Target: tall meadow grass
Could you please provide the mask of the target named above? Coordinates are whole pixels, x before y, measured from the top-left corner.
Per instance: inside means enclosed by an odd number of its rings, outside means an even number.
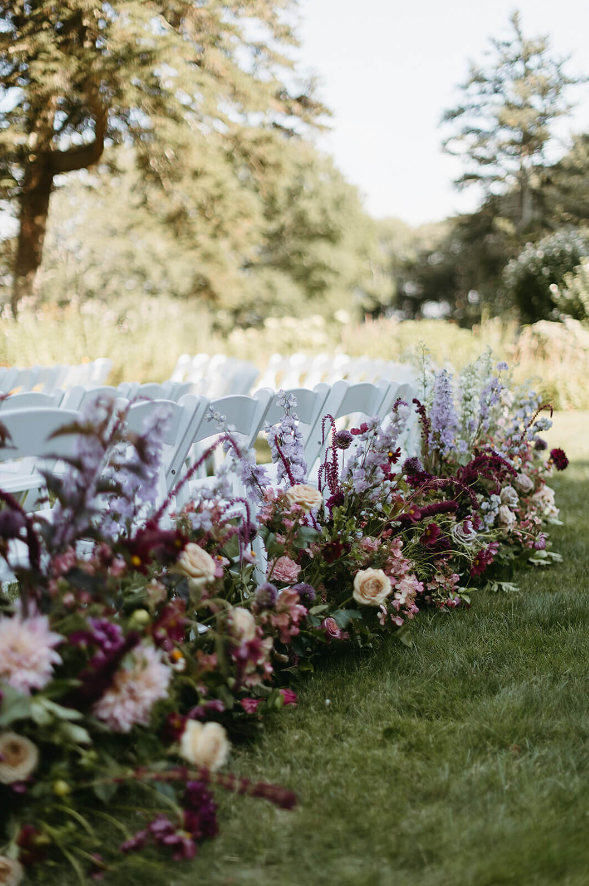
[[[459,370],[489,346],[498,360],[508,360],[517,381],[531,381],[557,409],[589,409],[589,331],[574,321],[559,323],[541,322],[520,331],[513,323],[503,324],[498,318],[466,330],[444,320],[401,321],[388,319],[356,324],[339,311],[331,323],[319,315],[311,315],[303,321],[288,317],[268,319],[262,328],[237,328],[225,335],[215,331],[214,315],[190,303],[161,298],[134,300],[126,298],[115,305],[98,302],[71,303],[66,307],[48,305],[24,308],[14,320],[6,308],[0,318],[0,365],[25,365],[60,363],[78,363],[106,356],[114,362],[109,382],[116,385],[121,381],[162,381],[170,376],[180,353],[223,353],[254,362],[262,371],[271,353],[337,354],[343,352],[353,357],[365,355],[396,361],[415,361],[424,344],[436,364]]]

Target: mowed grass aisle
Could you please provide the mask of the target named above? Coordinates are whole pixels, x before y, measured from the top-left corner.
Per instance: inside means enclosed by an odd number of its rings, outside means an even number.
[[[203,845],[193,864],[168,864],[160,874],[151,869],[110,877],[117,886],[140,884],[175,886],[324,886],[490,886],[510,883],[519,886],[588,886],[589,867],[589,413],[559,414],[549,444],[566,446],[573,463],[567,472],[553,480],[565,525],[553,529],[554,546],[564,555],[564,563],[546,572],[528,570],[519,575],[520,595],[478,594],[470,611],[421,615],[414,627],[415,648],[389,642],[372,655],[350,655],[328,662],[300,687],[300,705],[270,720],[256,742],[235,752],[232,767],[248,777],[280,783],[296,790],[301,803],[293,813],[279,811],[265,802],[220,794],[220,838]],[[130,815],[129,826],[141,827],[144,821]],[[76,882],[66,874],[60,883]]]

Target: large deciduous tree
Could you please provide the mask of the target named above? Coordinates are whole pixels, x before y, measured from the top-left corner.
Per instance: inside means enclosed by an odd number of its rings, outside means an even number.
[[[455,182],[460,189],[477,183],[483,187],[487,195],[500,195],[509,192],[517,195],[514,217],[516,231],[523,234],[533,223],[537,204],[540,200],[541,177],[536,174],[546,163],[546,146],[554,134],[554,125],[558,119],[569,113],[572,107],[568,100],[569,88],[583,80],[565,73],[566,60],[553,58],[547,37],[531,39],[524,35],[519,13],[515,12],[510,19],[512,33],[506,40],[493,39],[487,65],[471,63],[469,77],[461,87],[463,99],[457,107],[445,112],[442,122],[454,128],[444,143],[445,150],[464,159],[465,173]]]
[[[297,0],[84,0],[0,0],[0,199],[17,200],[20,226],[13,268],[13,307],[23,295],[32,294],[41,262],[51,194],[57,176],[97,164],[108,144],[131,144],[142,176],[167,191],[177,179],[191,131],[208,135],[239,157],[245,175],[258,166],[257,147],[250,130],[265,131],[269,139],[290,138],[324,110],[313,98],[311,85],[296,83],[287,49],[296,42],[286,14]]]

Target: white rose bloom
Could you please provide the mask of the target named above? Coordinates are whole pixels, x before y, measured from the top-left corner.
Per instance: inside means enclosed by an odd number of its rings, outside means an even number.
[[[519,473],[515,481],[515,484],[522,494],[526,495],[530,493],[534,488],[534,481],[527,475],[523,473]]]
[[[502,504],[507,506],[511,508],[516,508],[519,503],[519,498],[518,494],[514,488],[510,485],[504,487],[501,491],[500,498]]]
[[[286,495],[290,502],[298,505],[307,513],[319,507],[323,502],[323,496],[317,489],[310,485],[306,484],[297,484],[288,489]]]
[[[216,577],[216,564],[212,557],[202,548],[197,544],[192,542],[187,544],[172,571],[188,577],[192,585],[196,587],[211,583]]]
[[[24,877],[24,871],[20,863],[16,860],[0,855],[0,886],[18,886],[22,881]]]
[[[500,525],[501,525],[508,529],[512,528],[516,521],[516,516],[510,509],[507,505],[500,505],[498,516]]]
[[[27,738],[12,732],[6,732],[0,736],[0,784],[10,784],[21,781],[25,781],[35,769],[39,760],[39,752],[37,746]],[[0,878],[0,886],[3,882]]]
[[[236,607],[231,611],[230,618],[230,625],[234,636],[241,642],[249,641],[254,639],[256,635],[256,622],[251,612],[241,607]]]
[[[365,570],[361,570],[355,575],[353,596],[356,601],[361,604],[375,606],[379,606],[392,593],[392,586],[389,577],[380,569],[369,568]]]
[[[203,767],[214,771],[220,768],[227,760],[231,746],[224,728],[219,723],[213,722],[203,723],[193,720],[188,720],[180,740],[180,755],[191,764]]]
[[[455,524],[451,530],[451,534],[457,541],[463,545],[468,546],[472,545],[476,541],[478,533],[474,529],[470,520],[465,520],[464,522]]]

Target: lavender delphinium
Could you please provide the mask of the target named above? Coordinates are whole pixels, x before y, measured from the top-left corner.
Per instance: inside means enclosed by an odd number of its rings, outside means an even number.
[[[296,398],[280,389],[277,396],[277,405],[284,410],[284,417],[275,425],[266,425],[265,432],[271,452],[272,460],[277,467],[277,484],[286,483],[290,485],[302,484],[306,482],[308,470],[304,454],[303,438],[297,426],[298,419],[295,411],[297,403]]]
[[[431,448],[444,455],[456,450],[456,434],[458,427],[458,418],[454,404],[452,382],[452,375],[443,369],[436,373],[435,377],[433,399],[429,417],[431,425],[429,444]]]
[[[256,456],[254,448],[246,446],[247,440],[245,436],[237,432],[234,426],[228,424],[226,417],[209,405],[207,416],[207,421],[214,421],[219,431],[223,432],[225,436],[222,446],[224,452],[227,456],[227,472],[235,474],[241,482],[248,500],[257,504],[263,497],[263,489],[271,484],[264,466],[256,464]]]
[[[132,522],[138,519],[141,514],[146,514],[157,501],[159,476],[164,444],[170,421],[170,411],[168,407],[160,407],[148,416],[144,424],[143,433],[139,435],[129,435],[114,447],[105,476],[118,486],[117,493],[109,498],[108,507],[102,521],[102,530],[106,536],[117,537],[123,532],[128,532]]]

